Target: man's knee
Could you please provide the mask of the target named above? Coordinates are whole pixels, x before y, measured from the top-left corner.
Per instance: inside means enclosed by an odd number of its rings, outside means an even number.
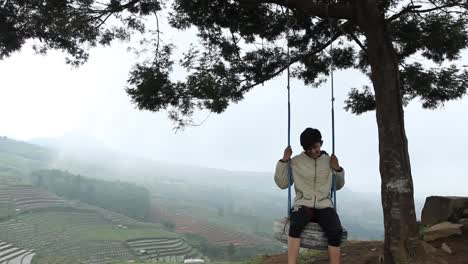
[[[295,238],[300,238],[300,236],[304,228],[302,221],[296,221],[292,220],[290,223],[289,234],[290,237]]]
[[[310,220],[309,217],[302,206],[296,206],[292,209],[291,214],[289,232],[289,236],[293,238],[300,238],[300,236],[303,230],[307,224]]]
[[[342,237],[343,231],[341,227],[338,227],[338,228],[330,230],[327,235],[328,239],[328,245],[331,246],[338,247],[340,246],[342,241]]]

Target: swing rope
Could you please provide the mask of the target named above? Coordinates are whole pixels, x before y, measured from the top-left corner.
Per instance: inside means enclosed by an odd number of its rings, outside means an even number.
[[[334,94],[334,87],[333,66],[333,55],[331,54],[330,74],[331,82],[331,106],[332,126],[332,155],[336,154],[335,153],[335,125],[334,104],[335,99]],[[331,195],[333,199],[333,202],[335,210],[337,209],[336,196],[336,175],[337,174],[333,173],[332,182],[332,188]],[[330,53],[334,52],[333,51],[332,42],[330,48]]]
[[[287,30],[286,34],[287,46],[287,61],[288,65],[287,70],[287,87],[288,99],[287,97],[288,103],[288,143],[287,147],[291,145],[291,111],[290,88],[290,56],[289,33],[290,27],[289,22],[289,9],[288,0],[287,2]],[[288,218],[290,218],[291,208],[291,191],[292,179],[293,175],[291,163],[291,158],[288,162],[288,213],[287,211]]]
[[[287,95],[288,113],[287,140],[288,146],[292,145],[291,144],[291,103],[290,80],[290,60],[291,62],[290,53],[289,37],[290,25],[290,11],[288,1],[286,1],[287,11],[286,9],[287,19],[287,28],[286,32],[287,48],[287,61],[288,65],[287,70]],[[330,44],[330,64],[329,68],[331,91],[331,106],[332,140],[332,154],[335,155],[335,119],[334,104],[335,100],[334,93],[334,72],[333,49],[333,40]],[[291,187],[293,180],[293,173],[290,159],[288,162],[288,205],[287,212],[288,218],[290,218],[291,208]],[[336,176],[333,172],[331,196],[333,200],[334,209],[337,210],[336,191]],[[333,38],[333,22],[332,18],[328,17],[329,22],[330,26],[330,40],[334,39]],[[328,13],[328,4],[327,6],[327,15]]]
[[[329,69],[331,90],[331,102],[332,136],[332,155],[336,154],[335,153],[335,119],[334,104],[335,100],[334,93],[334,68],[333,45],[333,41],[331,41],[330,46],[330,65]],[[331,196],[333,200],[334,209],[337,210],[336,193],[336,175],[337,174],[333,173],[332,180],[332,185]],[[328,4],[327,6],[327,14],[329,22],[330,28],[330,40],[334,39],[333,38],[333,20],[328,14]]]

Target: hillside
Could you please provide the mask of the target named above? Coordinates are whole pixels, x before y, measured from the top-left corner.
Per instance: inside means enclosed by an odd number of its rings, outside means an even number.
[[[7,184],[22,183],[26,182],[25,178],[33,171],[38,169],[47,168],[54,155],[52,151],[42,147],[24,142],[18,141],[4,137],[0,137],[0,184]]]
[[[166,230],[162,225],[143,223],[117,213],[74,201],[67,200],[32,186],[8,186],[2,185],[0,189],[0,197],[2,197],[2,204],[7,204],[8,209],[0,224],[0,240],[10,247],[0,247],[0,257],[12,252],[11,248],[24,250],[20,253],[35,252],[34,262],[38,264],[45,263],[107,263],[111,261],[146,260],[173,261],[180,261],[187,257],[199,257],[200,253],[186,242],[180,235]]]

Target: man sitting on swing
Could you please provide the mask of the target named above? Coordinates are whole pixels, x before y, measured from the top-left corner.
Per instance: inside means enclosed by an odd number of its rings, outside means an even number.
[[[291,162],[292,172],[292,178],[291,185],[294,181],[294,186],[296,195],[290,215],[290,225],[288,241],[288,264],[295,264],[299,253],[301,240],[300,235],[306,225],[311,221],[316,222],[322,227],[328,240],[328,251],[330,264],[340,264],[340,248],[342,233],[342,227],[331,198],[331,193],[333,174],[336,174],[336,190],[341,189],[344,185],[344,170],[340,166],[337,157],[334,155],[329,156],[326,152],[321,150],[322,143],[323,143],[321,134],[319,130],[311,128],[306,128],[300,136],[300,142],[305,151],[291,159],[292,154],[292,150],[290,146],[285,149],[283,158],[277,164],[274,179],[279,188],[284,189],[288,188],[288,162]]]

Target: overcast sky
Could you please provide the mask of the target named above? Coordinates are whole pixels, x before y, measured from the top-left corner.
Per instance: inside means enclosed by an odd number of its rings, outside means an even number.
[[[72,69],[64,63],[64,55],[58,52],[51,52],[46,56],[35,55],[29,47],[0,62],[0,135],[22,140],[77,134],[91,136],[115,150],[156,160],[235,170],[273,172],[276,161],[281,158],[287,142],[287,111],[285,81],[284,76],[268,82],[248,93],[242,102],[230,106],[226,112],[220,115],[212,115],[201,127],[189,127],[175,135],[172,122],[162,113],[140,112],[132,105],[124,90],[129,71],[136,60],[134,54],[126,52],[127,44],[116,43],[111,47],[93,49],[89,62],[77,69]],[[468,195],[468,171],[466,167],[468,140],[468,98],[448,103],[437,111],[422,110],[417,99],[407,107],[405,114],[416,196],[421,197],[428,195]],[[347,170],[347,186],[355,191],[380,192],[380,177],[378,173],[378,142],[375,112],[356,116],[343,110],[344,101],[350,88],[368,84],[368,80],[358,71],[346,71],[335,74],[336,96],[336,132],[337,154],[343,167]],[[306,87],[300,82],[292,82],[292,144],[295,154],[300,153],[299,135],[303,129],[310,126],[320,129],[324,137],[324,150],[331,150],[330,92],[328,83],[317,89]],[[180,33],[166,30],[164,36],[167,41],[173,41],[182,52],[194,40],[192,32]],[[462,63],[468,65],[468,53],[464,52]],[[198,113],[197,120],[203,120],[207,113]],[[175,77],[180,78],[181,74],[176,72]]]

